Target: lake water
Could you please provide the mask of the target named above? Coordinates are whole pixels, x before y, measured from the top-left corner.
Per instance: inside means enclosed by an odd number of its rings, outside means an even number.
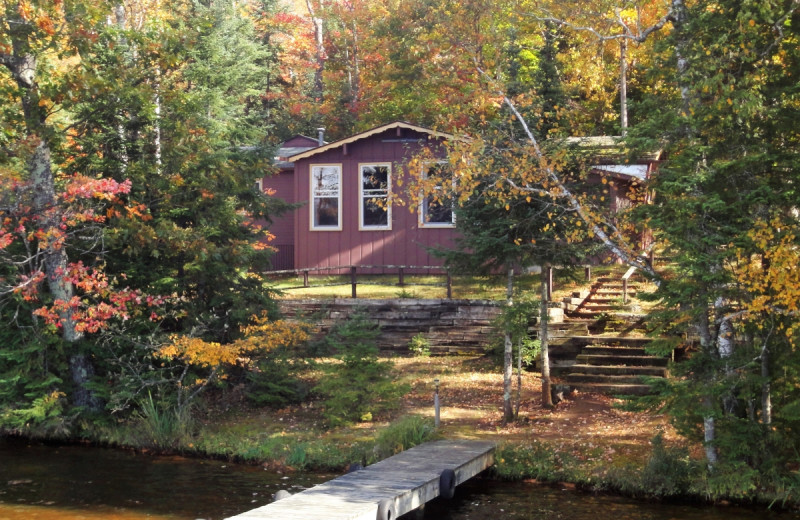
[[[280,489],[296,492],[336,476],[304,473],[277,474],[258,467],[176,457],[154,457],[115,450],[69,446],[53,447],[13,440],[0,440],[0,520],[114,520],[171,519],[175,520],[220,519],[269,503],[273,494]],[[437,500],[426,506],[425,518],[440,520],[499,520],[504,518],[547,520],[627,520],[754,520],[758,519],[793,520],[800,519],[800,515],[771,513],[763,510],[683,506],[643,503],[616,497],[589,495],[569,490],[529,483],[507,483],[477,478],[460,486],[453,501]]]

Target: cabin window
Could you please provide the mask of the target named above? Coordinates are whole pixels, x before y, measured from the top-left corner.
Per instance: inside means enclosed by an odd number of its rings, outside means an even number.
[[[391,164],[362,164],[359,169],[361,181],[360,186],[360,230],[391,230],[391,210],[389,200],[389,196],[391,177]]]
[[[310,169],[311,183],[311,230],[341,230],[341,191],[342,171],[340,165],[312,165]]]
[[[263,184],[263,179],[259,179],[255,181],[253,188],[256,192],[260,193],[264,193]]]
[[[424,197],[421,207],[420,218],[420,223],[421,227],[455,227],[455,214],[453,210],[453,201],[443,188],[446,182],[452,183],[452,176],[449,172],[446,163],[436,163],[427,165],[423,175],[423,179],[436,179],[436,183],[428,195]]]

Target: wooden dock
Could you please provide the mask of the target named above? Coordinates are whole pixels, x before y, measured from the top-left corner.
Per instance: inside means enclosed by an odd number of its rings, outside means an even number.
[[[440,495],[447,498],[451,497],[455,487],[494,464],[494,442],[445,440],[426,443],[403,452],[360,470],[355,471],[259,508],[232,517],[227,520],[393,520],[401,515],[414,510]]]

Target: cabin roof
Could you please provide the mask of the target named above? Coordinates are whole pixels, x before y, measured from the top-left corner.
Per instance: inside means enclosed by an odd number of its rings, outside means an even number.
[[[318,140],[301,134],[298,134],[288,139],[287,139],[277,151],[274,160],[274,165],[282,169],[289,169],[293,167],[293,163],[287,159],[292,156],[314,148],[319,147]]]
[[[407,129],[423,133],[435,138],[454,139],[453,135],[437,131],[402,121],[397,121],[382,125],[354,135],[304,151],[299,152],[293,155],[287,157],[287,161],[292,162],[319,154],[369,137],[393,129]]]

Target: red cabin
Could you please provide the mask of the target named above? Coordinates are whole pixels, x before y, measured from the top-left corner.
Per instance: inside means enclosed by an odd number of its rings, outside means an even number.
[[[441,266],[443,261],[432,256],[425,248],[433,246],[451,247],[456,230],[452,208],[441,202],[428,200],[412,211],[407,204],[398,204],[398,200],[407,198],[403,191],[412,181],[406,164],[426,147],[434,157],[445,159],[443,142],[453,136],[403,122],[394,122],[330,143],[322,143],[307,137],[298,136],[287,141],[280,150],[280,174],[263,178],[263,188],[276,190],[274,195],[290,202],[301,202],[302,206],[274,222],[270,229],[276,237],[272,244],[278,250],[273,262],[273,269],[291,269],[358,266]],[[436,171],[434,163],[429,170]]]

